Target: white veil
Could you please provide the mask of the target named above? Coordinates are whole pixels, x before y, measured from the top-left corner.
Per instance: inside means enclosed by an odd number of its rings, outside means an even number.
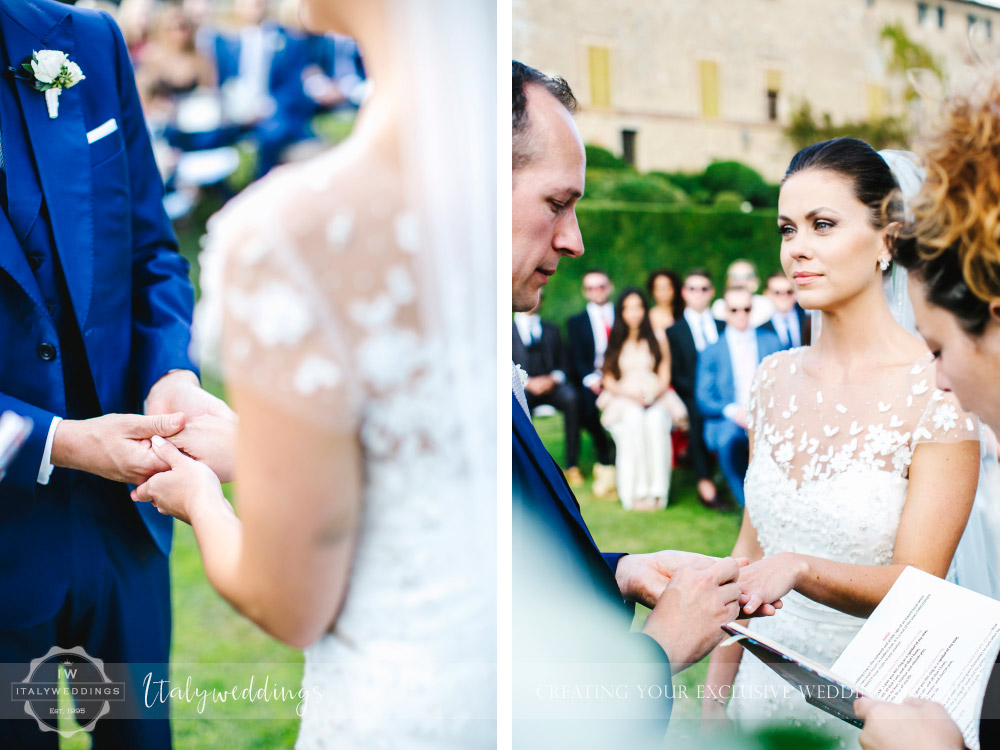
[[[1000,599],[1000,470],[995,439],[986,425],[980,421],[981,456],[979,482],[972,512],[948,573],[948,580],[996,599]],[[879,152],[890,168],[900,188],[903,197],[906,220],[910,219],[909,203],[921,188],[925,172],[911,152],[892,150],[884,150]],[[908,294],[906,270],[894,263],[891,272],[884,276],[884,288],[894,318],[909,331],[917,333],[912,305]]]

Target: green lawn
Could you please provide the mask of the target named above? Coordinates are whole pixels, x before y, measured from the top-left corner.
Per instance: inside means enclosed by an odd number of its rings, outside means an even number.
[[[695,477],[689,468],[682,466],[673,472],[668,506],[664,511],[644,512],[626,512],[619,502],[595,498],[590,489],[590,475],[594,454],[589,436],[585,432],[582,437],[580,467],[589,482],[575,493],[589,528],[601,550],[637,553],[669,549],[685,550],[724,557],[730,553],[739,531],[742,513],[735,510],[721,512],[705,508],[698,500]],[[719,747],[811,749],[834,747],[830,740],[789,728],[778,728],[749,737],[725,737],[712,740],[700,735],[700,704],[696,698],[698,686],[704,684],[708,658],[673,677],[675,698],[666,747],[696,747],[700,750]],[[562,415],[534,419],[537,431],[552,455],[561,462],[564,455]],[[638,605],[633,629],[640,627],[649,611]],[[721,478],[717,477],[717,486],[724,492]]]

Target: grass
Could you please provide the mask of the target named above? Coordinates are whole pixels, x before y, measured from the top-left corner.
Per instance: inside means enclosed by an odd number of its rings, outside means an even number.
[[[627,512],[619,502],[596,498],[592,493],[589,481],[575,492],[588,526],[600,550],[638,553],[674,549],[719,556],[730,555],[739,530],[743,513],[733,510],[722,512],[705,508],[698,499],[695,476],[689,468],[682,466],[673,471],[667,509],[659,512]],[[715,747],[814,749],[833,747],[829,738],[786,727],[778,727],[746,737],[725,737],[712,740],[700,735],[700,703],[697,699],[698,687],[706,682],[708,658],[673,677],[675,699],[666,742],[667,747],[697,747],[702,750]],[[534,419],[535,427],[550,453],[559,461],[564,454],[564,435],[561,415]],[[583,433],[579,465],[586,478],[590,476],[595,454],[588,434]],[[640,628],[649,610],[637,605],[633,629]],[[717,477],[716,486],[725,493],[723,481]]]

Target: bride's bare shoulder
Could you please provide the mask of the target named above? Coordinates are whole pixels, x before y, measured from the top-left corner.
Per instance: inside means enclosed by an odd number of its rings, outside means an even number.
[[[367,217],[377,220],[388,217],[403,204],[399,178],[384,161],[374,154],[346,143],[302,162],[280,166],[236,196],[213,220],[213,224],[234,224],[249,229],[282,227],[287,234],[302,238],[327,230],[332,218],[348,216],[358,220]]]

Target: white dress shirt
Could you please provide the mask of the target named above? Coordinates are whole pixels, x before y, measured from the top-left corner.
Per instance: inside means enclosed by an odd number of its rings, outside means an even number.
[[[735,402],[726,406],[723,410],[724,415],[731,420],[739,409],[748,407],[752,381],[759,362],[756,332],[753,328],[749,328],[745,331],[741,332],[728,325],[724,332],[725,339],[729,350],[733,374],[735,397]]]
[[[690,308],[685,308],[683,314],[691,329],[697,351],[701,352],[708,346],[715,343],[719,336],[716,321],[709,309],[699,314]]]
[[[601,371],[608,342],[608,331],[614,322],[614,305],[610,302],[600,305],[589,301],[586,308],[591,323],[595,344],[595,354],[594,371],[583,378],[582,382],[585,387],[590,387],[601,380],[603,376]]]
[[[541,317],[537,314],[517,312],[513,316],[515,325],[522,342],[526,348],[530,347],[533,343],[541,341],[543,333]],[[548,374],[560,385],[566,383],[566,377],[564,372],[560,370],[554,370]]]

